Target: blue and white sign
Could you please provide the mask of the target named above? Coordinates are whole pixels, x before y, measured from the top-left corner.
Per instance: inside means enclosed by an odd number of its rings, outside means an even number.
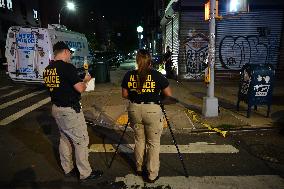
[[[35,42],[35,38],[34,34],[28,33],[19,33],[18,35],[17,33],[16,39],[17,43],[27,43],[31,44],[30,43],[34,44]]]
[[[30,52],[35,50],[35,46],[34,48],[36,42],[35,35],[31,33],[20,33],[16,35],[16,41],[18,45],[18,49],[22,51],[22,52],[26,54],[30,54]]]
[[[85,48],[85,44],[82,42],[69,41],[65,41],[65,42],[69,47],[70,48],[78,50],[84,48]]]

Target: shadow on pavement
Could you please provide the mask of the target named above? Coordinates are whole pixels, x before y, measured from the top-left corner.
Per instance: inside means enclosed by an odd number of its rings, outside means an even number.
[[[34,169],[30,167],[28,168],[27,168],[18,172],[14,175],[14,177],[11,182],[10,181],[9,187],[14,187],[23,186],[28,187],[32,189],[40,189],[40,187],[38,183],[36,182],[37,178],[34,170],[32,170]]]
[[[43,110],[42,110],[38,116],[36,117],[37,121],[39,124],[42,131],[46,138],[48,138],[51,144],[52,144],[53,156],[54,156],[59,167],[61,167],[61,162],[60,160],[58,146],[59,148],[59,140],[60,136],[59,132],[58,127],[54,119],[51,115],[51,110],[45,110],[47,109]],[[46,112],[50,112],[47,116]]]
[[[279,95],[273,95],[272,100],[272,105],[284,105],[284,97]]]
[[[103,127],[103,126],[98,125],[94,125],[92,128],[92,129],[94,132],[94,134],[101,138],[102,138],[103,144],[118,144],[120,139],[123,132],[123,130],[115,130]],[[115,158],[113,164],[114,164],[119,155],[129,166],[130,166],[134,173],[136,169],[135,162],[133,154],[121,153],[118,152],[118,153]],[[126,147],[131,149],[132,148],[128,145],[126,144],[131,144],[130,140],[129,138],[133,137],[126,132],[123,137],[122,140],[121,144]],[[107,152],[105,150],[105,164],[107,168],[110,165],[111,159],[114,153],[111,153],[111,158],[107,158],[109,157]],[[116,149],[116,145],[113,145],[113,148]]]
[[[280,134],[284,135],[284,110],[280,110],[280,111],[275,112],[271,114],[271,117],[273,121],[273,126],[278,127],[280,131]]]

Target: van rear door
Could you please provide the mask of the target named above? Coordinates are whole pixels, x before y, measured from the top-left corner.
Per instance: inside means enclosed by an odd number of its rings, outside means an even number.
[[[8,71],[11,79],[21,81],[29,81],[38,80],[39,73],[38,68],[38,54],[37,50],[38,45],[39,29],[35,28],[29,28],[15,27],[10,29],[8,35],[10,42],[10,46],[6,47],[6,54],[8,53],[10,57],[10,62],[8,59]]]

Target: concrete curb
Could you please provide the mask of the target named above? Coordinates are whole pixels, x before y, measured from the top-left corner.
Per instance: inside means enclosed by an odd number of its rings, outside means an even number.
[[[228,131],[229,133],[240,132],[247,132],[258,131],[275,130],[279,130],[282,128],[278,127],[269,126],[265,127],[242,127],[230,129],[223,129],[223,131]],[[86,122],[88,126],[97,126],[113,130],[118,131],[123,131],[123,130],[125,126],[109,124],[99,124],[97,121],[86,119]],[[172,128],[173,131],[179,133],[191,133],[196,134],[201,133],[212,134],[216,134],[220,135],[220,134],[215,132],[208,129],[198,129],[184,128],[178,129]],[[167,133],[171,133],[170,132],[168,128],[164,128],[163,130],[163,134]],[[128,126],[127,131],[128,132],[133,132],[132,128]]]

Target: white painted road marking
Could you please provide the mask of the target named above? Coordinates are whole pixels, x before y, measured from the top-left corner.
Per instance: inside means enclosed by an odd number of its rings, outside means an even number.
[[[0,90],[4,90],[12,87],[13,86],[4,86],[6,87],[1,87]]]
[[[0,105],[0,109],[3,109],[7,107],[22,101],[32,97],[34,96],[42,93],[46,91],[44,90],[40,91],[37,91],[23,96],[8,102]]]
[[[48,98],[46,98],[36,103],[31,106],[24,109],[6,118],[0,121],[0,125],[3,126],[4,126],[20,118],[26,114],[46,104],[50,102],[51,100],[49,96]]]
[[[233,153],[237,153],[240,151],[231,145],[217,145],[214,143],[198,142],[196,143],[191,143],[188,145],[178,145],[179,148],[181,153],[224,153],[228,154]],[[117,145],[118,144],[92,144],[90,147],[89,151],[92,152],[114,152]],[[161,145],[160,148],[160,153],[176,153],[176,147],[173,145]],[[134,145],[135,144],[121,144],[119,148],[119,151],[125,153],[133,153]]]
[[[26,89],[23,88],[22,89],[18,89],[11,92],[7,94],[0,96],[0,98],[2,98],[7,97],[22,91]]]
[[[124,177],[117,177],[114,182],[119,182],[121,181],[125,183],[129,189],[134,186],[138,189],[147,188],[156,188],[187,189],[229,189],[227,188],[234,189],[253,189],[251,188],[258,189],[284,189],[284,179],[277,175],[268,175],[246,176],[207,176],[199,177],[191,176],[187,178],[183,176],[165,177],[162,177],[153,184],[145,183],[144,182],[141,177],[129,174]]]

